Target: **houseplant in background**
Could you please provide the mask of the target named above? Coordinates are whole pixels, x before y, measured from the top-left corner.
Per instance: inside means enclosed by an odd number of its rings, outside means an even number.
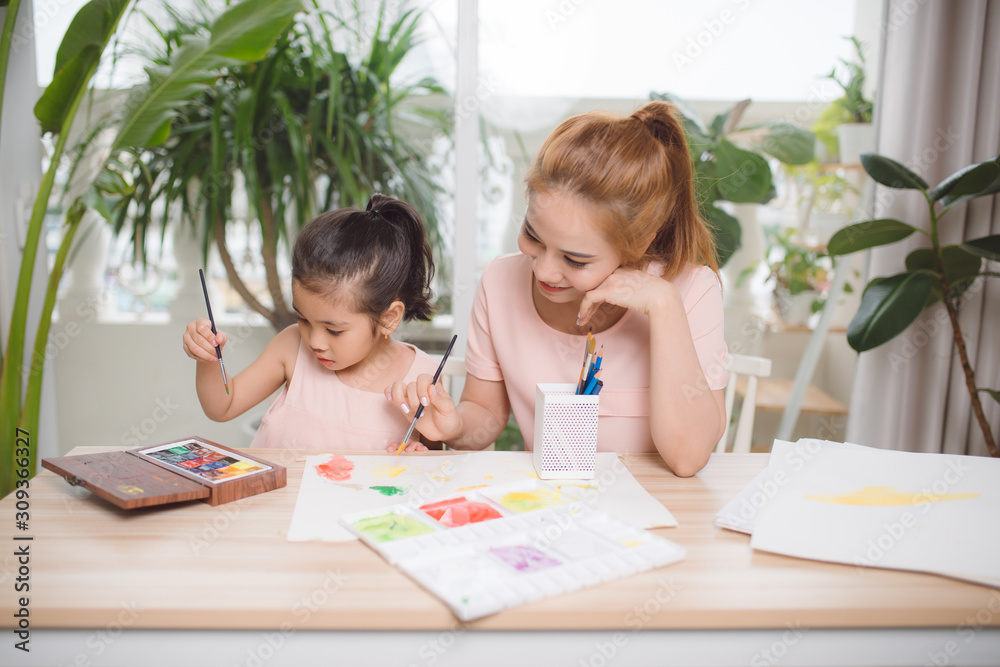
[[[290,245],[298,230],[320,211],[346,206],[363,207],[374,191],[403,198],[421,212],[438,255],[439,274],[447,275],[448,258],[441,253],[437,196],[440,189],[425,158],[430,149],[411,138],[417,126],[433,137],[447,134],[446,114],[419,106],[423,99],[442,90],[432,78],[406,83],[397,80],[396,70],[417,43],[418,11],[380,3],[373,25],[365,21],[357,1],[334,14],[318,7],[300,16],[282,31],[272,49],[258,62],[230,66],[207,87],[192,91],[179,101],[169,127],[171,140],[152,146],[140,142],[122,145],[113,162],[117,187],[106,191],[116,234],[131,234],[134,260],[144,262],[145,239],[151,234],[163,235],[167,220],[151,212],[180,205],[183,225],[193,228],[205,258],[211,245],[217,248],[231,285],[251,309],[262,314],[278,331],[296,320],[285,296],[287,285],[279,273],[280,244]],[[261,245],[253,270],[263,266],[265,290],[256,289],[233,258],[226,234],[235,224],[234,207],[248,201],[250,224]],[[191,34],[203,34],[211,22],[211,10],[204,2],[188,15],[171,9],[171,25],[158,29],[163,43],[145,52],[153,68],[177,56],[179,40]]]
[[[878,183],[892,188],[918,191],[926,201],[929,212],[929,231],[896,219],[879,219],[854,224],[839,231],[830,240],[828,251],[831,255],[843,255],[899,241],[916,233],[927,236],[931,246],[916,249],[907,255],[904,272],[891,276],[873,278],[864,290],[859,308],[848,328],[847,341],[858,353],[870,350],[892,339],[907,329],[927,309],[942,302],[951,323],[955,348],[963,371],[973,410],[991,456],[1000,456],[990,425],[983,412],[980,394],[985,394],[1000,403],[1000,390],[977,387],[959,320],[959,311],[963,296],[976,280],[1000,275],[983,266],[984,260],[1000,262],[1000,234],[943,246],[940,237],[941,223],[949,211],[973,199],[1000,192],[1000,156],[962,168],[931,189],[922,177],[896,161],[878,154],[864,153],[860,159],[866,172]]]
[[[42,374],[45,364],[49,329],[57,291],[80,222],[91,207],[100,212],[105,210],[98,202],[94,185],[106,173],[106,162],[93,175],[75,174],[87,187],[75,189],[63,208],[67,212],[63,235],[50,275],[31,354],[26,356],[29,303],[34,266],[42,236],[45,216],[58,171],[66,166],[63,159],[71,127],[103,55],[130,3],[125,0],[91,0],[74,16],[57,51],[54,76],[34,108],[43,132],[54,135],[49,167],[43,176],[29,221],[0,379],[0,429],[7,435],[0,440],[0,497],[13,489],[16,470],[35,471],[37,447],[31,439],[38,429]],[[300,0],[245,0],[228,8],[213,25],[210,35],[185,40],[184,48],[161,70],[150,73],[148,84],[133,91],[114,122],[108,124],[113,146],[142,144],[154,145],[165,140],[178,94],[205,86],[221,70],[236,63],[262,58],[301,6]],[[15,14],[13,2],[4,23],[1,45],[9,47]],[[17,441],[11,434],[23,432],[30,434],[27,456],[15,455]],[[6,51],[2,65],[6,70]]]
[[[676,105],[683,117],[685,131],[691,152],[701,212],[714,228],[720,266],[725,264],[743,243],[740,221],[718,205],[722,202],[764,204],[775,198],[776,192],[769,156],[785,164],[798,165],[810,162],[814,158],[815,138],[810,130],[784,120],[773,120],[750,126],[741,126],[740,122],[751,101],[744,100],[714,117],[707,125],[687,102],[669,93],[652,93],[650,99],[667,101]]]
[[[805,325],[812,314],[822,309],[830,280],[830,258],[818,248],[805,245],[795,235],[794,228],[768,232],[767,264],[769,271],[767,281],[772,283],[777,311],[782,320],[788,325],[797,326]]]
[[[874,147],[874,129],[872,123],[873,103],[865,97],[864,89],[866,78],[865,67],[867,62],[864,53],[864,43],[852,36],[845,38],[851,40],[855,53],[855,60],[840,59],[841,71],[835,66],[826,77],[838,84],[843,91],[843,95],[831,103],[832,111],[821,114],[824,128],[842,117],[844,120],[836,124],[839,150],[839,161],[844,164],[858,164],[861,152],[868,151]]]

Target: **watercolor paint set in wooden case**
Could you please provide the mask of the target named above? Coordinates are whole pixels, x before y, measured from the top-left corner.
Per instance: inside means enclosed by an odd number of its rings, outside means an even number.
[[[191,437],[171,442],[137,449],[43,459],[42,466],[65,478],[72,485],[80,485],[124,510],[199,499],[214,506],[286,486],[286,471],[285,467],[202,438]]]
[[[392,564],[444,601],[463,622],[534,601],[585,588],[678,562],[686,556],[685,548],[597,509],[552,485],[529,479],[410,504],[399,504],[341,517],[341,523]]]

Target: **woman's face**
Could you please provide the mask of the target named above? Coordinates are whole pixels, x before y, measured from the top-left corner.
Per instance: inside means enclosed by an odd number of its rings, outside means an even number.
[[[619,254],[606,240],[598,223],[598,210],[590,203],[574,195],[561,191],[534,193],[530,196],[528,208],[518,242],[519,250],[532,259],[535,291],[545,299],[554,303],[579,303],[586,293],[600,285],[622,263]]]

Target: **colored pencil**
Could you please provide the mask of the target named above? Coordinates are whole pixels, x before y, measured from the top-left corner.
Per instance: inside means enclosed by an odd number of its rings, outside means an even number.
[[[590,338],[588,346],[588,352],[584,360],[584,363],[581,372],[582,379],[578,385],[576,393],[579,394],[583,393],[587,381],[587,377],[593,358],[596,347],[596,339]]]
[[[209,299],[205,277],[203,270],[199,268],[199,273],[204,294],[212,331],[213,335],[217,334],[216,326]],[[224,365],[223,359],[220,346],[216,344],[215,349],[222,376],[227,395],[229,395],[228,380]]]
[[[396,451],[395,455],[397,456],[402,452],[414,430],[416,423],[421,415],[424,406],[421,402],[418,406],[414,416],[405,435]],[[454,344],[458,338],[456,333],[452,338],[432,379],[432,385],[436,384],[438,380]]]

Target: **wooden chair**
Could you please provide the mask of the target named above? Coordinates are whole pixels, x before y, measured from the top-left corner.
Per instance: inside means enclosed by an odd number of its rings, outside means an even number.
[[[725,393],[726,421],[726,429],[715,450],[718,454],[726,451],[729,437],[738,376],[747,376],[747,386],[733,442],[732,453],[746,453],[750,451],[756,405],[758,378],[769,377],[771,373],[771,360],[763,357],[729,354],[727,360],[727,369],[731,375]]]

